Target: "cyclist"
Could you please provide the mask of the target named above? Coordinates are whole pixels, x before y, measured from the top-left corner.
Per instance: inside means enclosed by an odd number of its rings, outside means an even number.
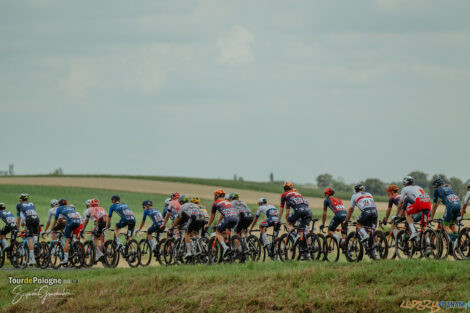
[[[437,178],[432,182],[434,190],[433,204],[431,213],[430,218],[433,219],[436,211],[441,201],[446,207],[443,218],[443,227],[446,232],[454,243],[454,249],[457,243],[458,231],[455,224],[461,215],[461,204],[460,199],[454,192],[449,184],[445,184],[441,178]]]
[[[205,218],[202,210],[194,203],[190,202],[188,197],[185,195],[179,196],[179,203],[181,204],[177,218],[175,219],[173,227],[180,225],[184,232],[184,238],[186,245],[186,253],[184,257],[185,258],[192,256],[191,246],[190,241],[190,237],[197,235],[200,231],[205,225]]]
[[[361,238],[362,243],[368,240],[369,236],[364,227],[376,228],[378,215],[376,205],[372,195],[364,190],[366,189],[360,182],[353,187],[355,192],[352,196],[350,203],[350,207],[345,220],[346,225],[350,219],[355,207],[357,206],[361,212],[359,217],[356,222],[356,228]],[[375,249],[373,253],[376,253]]]
[[[5,224],[5,226],[1,229],[0,230],[0,239],[3,246],[3,250],[8,249],[9,245],[6,239],[6,235],[11,232],[14,231],[18,231],[17,222],[17,221],[14,216],[11,212],[6,210],[6,207],[4,203],[0,203],[0,218]]]
[[[116,242],[118,246],[118,249],[123,246],[120,240],[119,229],[128,226],[128,240],[131,240],[135,226],[136,220],[133,211],[129,208],[127,204],[121,203],[119,195],[113,195],[111,199],[112,204],[109,209],[108,220],[106,228],[110,227],[113,212],[115,212],[119,215],[121,219],[116,223],[115,228],[115,234]]]
[[[231,203],[225,199],[225,192],[221,189],[219,189],[214,192],[214,202],[212,207],[209,221],[205,228],[207,228],[211,226],[214,220],[217,211],[219,211],[222,217],[220,218],[216,228],[216,236],[223,249],[223,256],[225,256],[228,250],[228,247],[225,242],[223,234],[226,230],[230,230],[231,228],[235,227],[238,222],[238,213],[236,209],[232,207]]]
[[[326,188],[324,191],[325,198],[324,203],[322,219],[322,224],[319,229],[324,229],[325,225],[328,207],[332,210],[334,216],[330,223],[328,227],[328,234],[333,237],[337,239],[338,243],[343,244],[346,237],[347,231],[347,227],[345,224],[341,232],[342,240],[337,236],[335,232],[337,227],[345,221],[347,213],[342,201],[340,198],[334,196],[335,194],[335,190],[331,188]]]
[[[421,187],[414,185],[414,178],[410,176],[406,176],[403,180],[404,189],[402,189],[401,197],[400,201],[398,205],[398,212],[402,209],[405,211],[406,219],[411,232],[410,240],[417,238],[418,234],[414,226],[413,221],[414,223],[413,215],[421,213],[421,225],[423,228],[427,225],[431,208],[431,204],[429,195]]]
[[[51,207],[48,212],[48,220],[45,227],[44,231],[41,232],[41,234],[45,233],[48,230],[52,220],[52,217],[56,215],[55,214],[59,205],[58,206],[58,201],[57,199],[53,199],[49,202]],[[57,241],[57,236],[55,232],[57,231],[61,231],[65,229],[66,221],[64,217],[61,214],[55,228],[50,227],[52,232],[51,231],[52,242]]]
[[[142,203],[142,207],[144,211],[142,221],[138,230],[137,229],[137,233],[141,231],[145,223],[147,216],[152,220],[152,224],[147,230],[147,237],[151,244],[151,250],[154,251],[157,242],[153,239],[152,234],[156,232],[158,236],[164,229],[163,224],[164,220],[159,210],[152,208],[153,204],[152,200],[146,200]]]
[[[108,215],[105,210],[105,209],[99,206],[99,201],[97,198],[88,200],[90,201],[89,207],[87,203],[87,208],[84,213],[84,218],[85,218],[81,232],[80,236],[85,230],[90,218],[93,220],[94,224],[93,234],[94,234],[93,238],[97,252],[95,257],[95,261],[100,259],[104,255],[100,248],[100,241],[104,240],[104,233],[103,231],[106,227],[108,220]]]
[[[60,215],[61,215],[66,219],[66,223],[64,233],[65,240],[64,249],[64,257],[60,264],[63,265],[67,264],[68,260],[70,242],[72,238],[73,233],[76,229],[80,227],[81,223],[81,218],[80,214],[76,211],[74,207],[70,206],[67,206],[67,200],[63,198],[58,201],[58,207],[55,214],[55,219],[51,229],[55,228],[59,219]]]
[[[229,194],[229,199],[233,207],[238,210],[239,220],[234,232],[242,238],[245,237],[245,234],[248,228],[251,224],[254,218],[252,213],[245,202],[239,200],[239,195],[236,191]]]
[[[200,199],[197,195],[192,198],[191,202],[197,205],[202,211],[204,215],[205,219],[205,225],[207,225],[209,220],[209,216],[206,208],[200,203]]]
[[[293,228],[293,226],[298,220],[299,222],[296,240],[298,239],[301,240],[302,248],[307,251],[307,244],[305,239],[304,241],[304,233],[306,229],[309,225],[311,221],[312,217],[312,213],[309,207],[309,201],[302,196],[298,191],[294,191],[294,187],[292,183],[286,182],[283,186],[284,192],[281,196],[281,200],[278,224],[281,222],[283,211],[284,213],[284,206],[286,209],[286,215],[287,227],[290,232]],[[294,210],[293,214],[289,215],[291,207]],[[309,251],[308,250],[306,256],[308,259],[310,255]]]
[[[401,195],[398,193],[399,189],[400,188],[396,185],[389,185],[386,190],[389,199],[385,219],[384,217],[383,221],[385,225],[387,223],[390,216],[393,205],[397,206],[397,209],[396,216],[401,216],[403,215],[403,211],[398,211],[398,205],[401,199]]]
[[[466,208],[470,200],[470,182],[466,183],[467,191],[462,208],[461,214],[462,218],[464,216],[466,212]]]
[[[258,207],[256,215],[252,223],[250,228],[250,232],[252,231],[262,213],[265,215],[267,219],[260,223],[259,228],[261,241],[264,247],[267,247],[269,256],[272,256],[272,252],[270,248],[271,243],[270,243],[266,233],[267,228],[274,227],[273,238],[276,238],[279,232],[281,224],[277,223],[279,216],[279,212],[277,208],[273,205],[268,203],[267,198],[260,198],[258,201]]]
[[[166,200],[165,198],[164,204],[164,208],[162,214],[163,218],[165,218],[168,210],[168,208],[171,202],[171,198],[167,198]]]
[[[22,221],[21,225],[26,227],[26,238],[27,238],[30,256],[29,261],[29,265],[35,265],[36,263],[34,253],[34,244],[37,242],[40,231],[40,227],[39,225],[40,221],[34,205],[32,202],[29,202],[29,195],[23,192],[20,196],[20,203],[17,204],[17,225],[20,225],[20,220]]]
[[[165,215],[164,225],[165,227],[168,220],[169,219],[170,219],[174,222],[175,219],[178,215],[179,207],[180,209],[179,196],[180,196],[178,192],[175,192],[170,195],[171,200],[167,210],[167,212]]]

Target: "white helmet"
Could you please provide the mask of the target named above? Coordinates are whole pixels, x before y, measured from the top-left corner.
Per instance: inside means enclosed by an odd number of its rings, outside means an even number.
[[[171,198],[167,198],[164,202],[165,205],[169,205],[171,202]]]
[[[91,203],[92,199],[89,199],[85,201],[85,203],[87,207],[91,206]]]
[[[58,205],[58,200],[56,199],[52,199],[50,202],[51,207],[57,207]]]
[[[258,202],[259,205],[264,204],[268,203],[267,202],[267,199],[263,197],[259,199]]]

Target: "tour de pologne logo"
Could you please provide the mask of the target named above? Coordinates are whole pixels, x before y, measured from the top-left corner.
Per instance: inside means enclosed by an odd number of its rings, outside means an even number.
[[[11,291],[13,297],[12,300],[12,304],[16,304],[25,301],[29,301],[35,299],[39,299],[42,305],[49,299],[54,299],[67,297],[74,295],[66,288],[66,284],[77,283],[77,280],[64,280],[60,278],[52,278],[33,276],[31,277],[17,278],[10,276],[8,277],[10,285],[15,285]],[[35,285],[37,286],[33,289],[27,286]]]

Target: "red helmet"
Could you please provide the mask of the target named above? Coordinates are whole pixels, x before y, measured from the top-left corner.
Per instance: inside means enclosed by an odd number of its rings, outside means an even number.
[[[180,195],[178,194],[180,193],[177,192],[170,194],[170,197],[173,199],[178,199]]]
[[[333,195],[335,194],[335,190],[331,188],[327,188],[324,190],[324,194],[327,195]]]
[[[294,189],[294,187],[292,183],[290,182],[286,182],[283,186],[283,187],[285,191]]]
[[[98,207],[99,203],[99,200],[95,198],[91,200],[91,206],[94,207]]]
[[[214,192],[214,197],[219,198],[219,197],[223,197],[225,196],[225,192],[221,189],[219,189]]]
[[[398,192],[399,189],[397,185],[391,185],[387,187],[386,191],[389,192],[393,192],[391,191]]]

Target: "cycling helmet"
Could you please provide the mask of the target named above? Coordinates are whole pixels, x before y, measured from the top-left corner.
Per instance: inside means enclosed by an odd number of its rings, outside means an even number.
[[[220,197],[224,197],[225,196],[225,192],[221,189],[219,189],[214,192],[214,196],[218,198]]]
[[[438,187],[444,185],[444,181],[440,178],[436,178],[438,179],[433,180],[432,185],[437,188]]]
[[[285,191],[292,190],[294,187],[292,183],[290,182],[285,182],[285,185],[284,183],[283,187]]]
[[[67,200],[65,198],[61,198],[58,202],[58,203],[60,206],[64,206],[67,205]]]
[[[90,199],[89,199],[85,201],[86,206],[88,207],[92,206],[91,205],[92,200]]]
[[[142,207],[144,208],[148,206],[151,206],[149,207],[153,206],[153,202],[150,200],[145,200],[144,202],[143,200]]]
[[[467,188],[470,188],[470,183],[469,181],[466,185]]]
[[[410,176],[406,176],[403,178],[403,182],[404,186],[406,186],[414,184],[414,178]]]
[[[335,190],[331,188],[327,188],[324,190],[324,194],[327,195],[333,195],[335,194]]]
[[[171,202],[171,198],[167,198],[164,202],[165,205],[169,205]]]
[[[5,204],[4,203],[0,203],[0,210],[5,210],[6,208]]]
[[[58,200],[56,199],[52,199],[50,202],[51,207],[57,207],[58,205]]]
[[[198,196],[194,196],[191,201],[192,203],[199,204],[200,202],[200,200]]]
[[[111,197],[111,201],[120,201],[120,196],[118,195],[114,195]]]
[[[183,194],[183,196],[182,194],[179,198],[179,203],[183,203],[182,204],[189,202],[189,197]]]
[[[262,197],[262,198],[259,199],[258,202],[259,205],[266,204],[267,204],[267,199]]]
[[[239,194],[237,192],[233,192],[229,194],[229,200],[232,200],[239,199]]]
[[[354,187],[355,192],[364,191],[365,189],[365,185],[364,187],[362,183],[357,183]]]
[[[29,200],[29,195],[25,193],[22,193],[20,196],[20,200],[26,201]]]
[[[388,192],[398,192],[399,189],[397,185],[389,185],[386,190]]]
[[[95,198],[93,199],[91,199],[91,206],[94,207],[98,207],[99,203],[99,200]]]
[[[178,199],[180,196],[181,195],[177,192],[170,194],[171,199]]]

